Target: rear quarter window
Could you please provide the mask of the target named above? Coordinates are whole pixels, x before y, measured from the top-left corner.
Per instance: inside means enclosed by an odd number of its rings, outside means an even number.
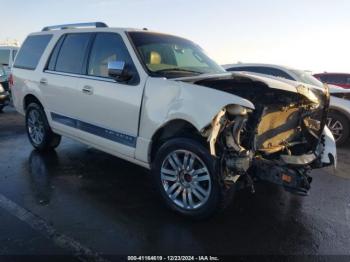
[[[19,68],[31,70],[35,70],[43,53],[45,50],[52,37],[52,35],[33,35],[35,36],[31,36],[27,37],[22,46],[16,57],[16,58],[14,66],[15,68]]]

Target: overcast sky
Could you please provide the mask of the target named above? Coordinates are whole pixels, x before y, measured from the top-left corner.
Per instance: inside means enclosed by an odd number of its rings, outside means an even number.
[[[8,38],[23,41],[27,34],[48,25],[77,22],[102,21],[111,26],[120,27],[148,28],[152,30],[179,35],[190,39],[202,46],[214,60],[222,64],[228,63],[245,62],[274,63],[317,72],[322,71],[337,71],[350,72],[350,0],[344,0],[247,0],[243,1],[227,0],[162,0],[33,0],[29,1],[17,0],[0,0],[1,12],[1,20],[0,41]]]

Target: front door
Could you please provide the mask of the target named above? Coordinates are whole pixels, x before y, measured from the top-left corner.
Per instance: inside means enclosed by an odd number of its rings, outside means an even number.
[[[106,148],[128,156],[134,157],[138,132],[139,117],[144,85],[139,76],[132,60],[121,36],[116,33],[97,33],[94,40],[88,60],[86,77],[78,79],[78,87],[80,91],[79,101],[77,101],[84,109],[80,111],[79,119],[85,122],[86,132],[98,137],[99,142]],[[112,61],[125,61],[127,70],[132,76],[128,81],[118,82],[108,76],[107,64]]]

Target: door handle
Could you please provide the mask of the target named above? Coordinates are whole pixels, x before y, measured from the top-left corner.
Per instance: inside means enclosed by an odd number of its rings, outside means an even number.
[[[43,78],[40,80],[40,84],[45,85],[49,84],[48,83],[47,79]]]
[[[82,88],[82,92],[85,94],[92,95],[93,93],[93,88],[89,86],[85,86]]]

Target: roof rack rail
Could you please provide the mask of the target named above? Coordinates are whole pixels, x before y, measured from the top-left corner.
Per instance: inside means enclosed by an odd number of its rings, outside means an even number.
[[[48,26],[43,28],[42,31],[59,30],[67,29],[71,29],[85,27],[90,27],[103,28],[108,27],[107,24],[106,24],[102,22],[92,22],[90,23],[84,23],[66,24],[60,25]]]

